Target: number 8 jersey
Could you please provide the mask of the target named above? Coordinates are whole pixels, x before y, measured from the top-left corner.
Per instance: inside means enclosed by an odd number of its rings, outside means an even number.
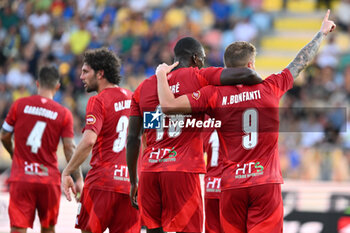
[[[293,86],[293,77],[287,68],[279,74],[270,75],[261,84],[250,86],[229,86],[221,87],[207,86],[192,94],[187,95],[191,105],[192,112],[205,112],[210,116],[222,121],[222,127],[217,130],[221,149],[223,153],[223,172],[221,182],[221,190],[246,187],[262,184],[283,182],[280,167],[278,152],[279,109],[279,101],[282,95]]]
[[[56,153],[60,138],[73,138],[73,119],[70,111],[56,102],[38,95],[19,99],[13,103],[3,125],[4,130],[10,132],[14,132],[14,152],[10,178],[9,181],[12,182],[21,181],[33,183],[54,184],[60,185],[60,173],[58,169],[57,157]]]

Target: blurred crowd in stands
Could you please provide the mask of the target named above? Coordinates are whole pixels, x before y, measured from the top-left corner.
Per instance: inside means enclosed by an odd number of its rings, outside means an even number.
[[[74,115],[75,131],[78,138],[84,125],[85,108],[90,94],[86,94],[79,78],[82,64],[82,53],[87,49],[105,46],[117,53],[122,58],[122,72],[123,80],[121,85],[133,91],[142,80],[154,74],[155,67],[161,62],[172,63],[172,49],[178,39],[185,36],[193,36],[205,45],[207,56],[206,60],[207,66],[223,66],[222,58],[225,47],[234,41],[250,41],[259,48],[259,38],[273,30],[273,15],[262,9],[262,0],[0,0],[0,123],[2,124],[12,102],[19,98],[36,93],[35,78],[39,67],[44,64],[54,64],[59,70],[62,77],[61,87],[54,99],[70,109]],[[350,51],[341,51],[331,36],[313,64],[309,66],[300,82],[286,95],[281,103],[281,115],[283,127],[280,146],[281,161],[284,177],[300,179],[343,180],[350,180],[350,116],[344,108],[350,106]],[[341,0],[337,22],[341,31],[350,34],[350,0]],[[320,114],[316,111],[309,111],[300,110],[311,107],[328,108],[327,114]],[[4,150],[0,150],[0,161],[4,154]]]

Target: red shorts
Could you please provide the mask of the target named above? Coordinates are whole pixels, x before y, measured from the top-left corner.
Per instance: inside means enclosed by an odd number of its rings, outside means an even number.
[[[11,227],[26,228],[32,228],[35,216],[35,210],[37,209],[40,222],[42,227],[47,228],[56,225],[59,211],[59,206],[61,194],[61,190],[59,185],[53,185],[36,183],[20,182],[10,182],[10,193],[9,210],[10,223]]]
[[[122,232],[133,233],[139,233],[141,228],[139,214],[137,210],[131,206],[129,195],[115,192],[84,188],[81,197],[81,203],[79,203],[75,228],[96,233],[102,233],[108,228],[110,233]]]
[[[220,199],[206,198],[205,199],[205,233],[218,233],[223,232],[220,222]]]
[[[281,190],[280,184],[265,184],[252,187],[223,190],[221,195],[220,210],[222,226],[225,232],[236,233],[267,233],[265,232],[274,233],[282,233],[283,229],[283,208]]]
[[[203,224],[203,208],[200,184],[199,174],[180,172],[141,172],[139,183],[139,190],[138,201],[140,209],[142,224],[151,229],[162,227],[164,231],[187,232],[202,232]]]

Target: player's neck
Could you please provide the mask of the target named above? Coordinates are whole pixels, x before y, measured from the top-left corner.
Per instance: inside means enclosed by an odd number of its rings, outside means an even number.
[[[53,99],[54,93],[54,91],[48,89],[44,89],[40,88],[38,90],[38,95],[39,95],[46,98],[51,99]]]
[[[100,82],[99,85],[97,92],[98,93],[99,93],[108,88],[112,88],[117,87],[117,85],[112,83],[106,82],[108,81],[102,81],[104,82]]]

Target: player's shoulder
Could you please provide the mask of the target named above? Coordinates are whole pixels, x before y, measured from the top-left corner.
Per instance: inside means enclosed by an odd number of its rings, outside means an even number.
[[[156,87],[157,79],[156,75],[153,75],[149,77],[142,81],[136,89],[134,93],[139,93],[143,91],[144,90],[149,91],[153,89],[156,90]]]
[[[286,68],[281,71],[276,73],[274,73],[268,76],[264,81],[267,81],[272,79],[281,78],[285,78],[292,79],[293,81],[293,77],[291,73],[288,68]]]
[[[59,113],[59,115],[65,116],[68,115],[72,115],[71,111],[65,106],[60,103],[55,101],[56,100],[41,98],[39,98],[41,103],[44,103],[43,107],[46,108],[50,109],[52,111]],[[48,105],[46,102],[44,101],[48,101]],[[48,107],[44,106],[47,105]]]
[[[207,92],[208,94],[212,93],[217,92],[228,89],[231,86],[220,86],[209,85],[202,87],[200,90],[204,91],[202,92]]]
[[[23,97],[19,98],[12,103],[15,104],[19,104],[24,103],[22,104],[30,103],[34,103],[38,101],[39,101],[39,99],[37,95],[35,95],[31,96]]]
[[[131,97],[133,93],[131,90],[121,87],[119,89],[120,92],[126,96],[126,97],[131,98]]]

